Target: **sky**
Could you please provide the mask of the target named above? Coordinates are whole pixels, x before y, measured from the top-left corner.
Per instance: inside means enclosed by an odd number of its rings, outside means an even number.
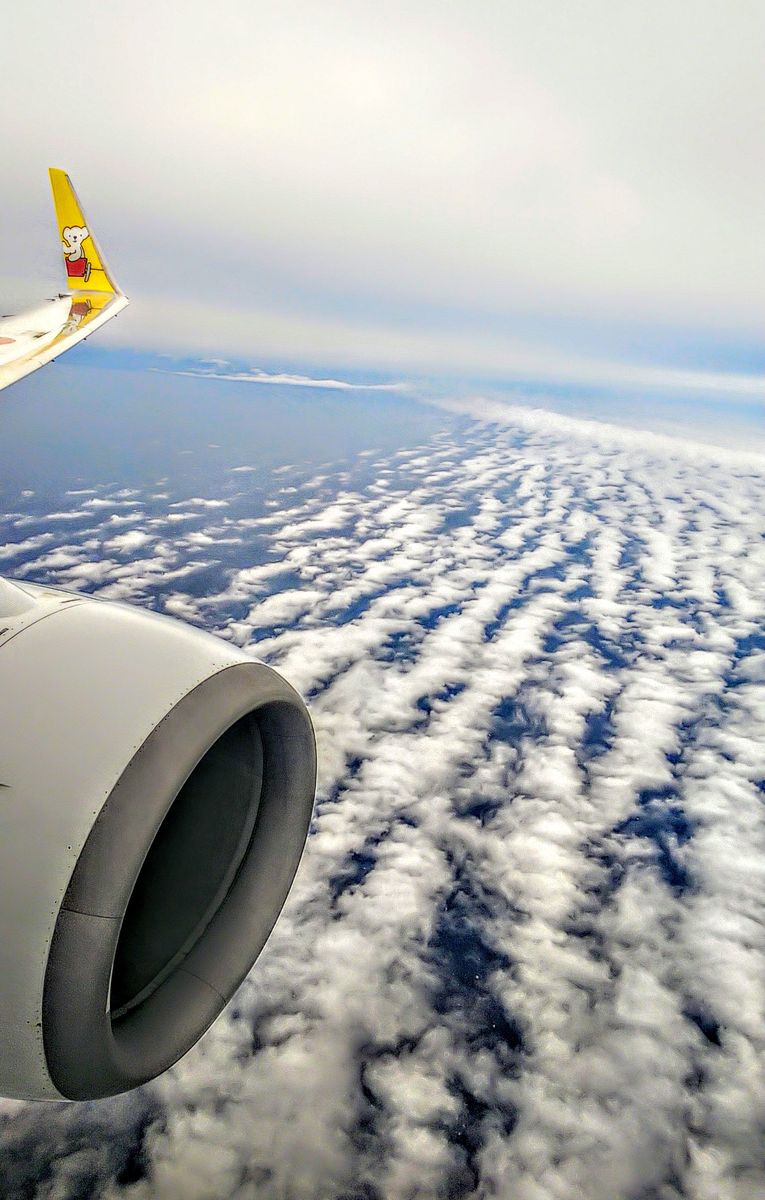
[[[45,0],[32,8],[16,5],[4,16],[0,110],[14,115],[3,144],[2,218],[14,248],[0,263],[0,291],[6,304],[35,299],[61,276],[44,168],[58,164],[70,171],[132,308],[101,336],[101,345],[178,354],[213,354],[250,366],[282,370],[305,364],[488,381],[549,380],[706,395],[765,404],[765,235],[762,221],[765,12],[758,0],[648,0],[638,5],[606,0],[406,3],[248,3],[81,4],[69,9]]]

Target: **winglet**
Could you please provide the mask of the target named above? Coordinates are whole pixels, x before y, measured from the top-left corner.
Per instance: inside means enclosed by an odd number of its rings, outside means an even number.
[[[83,291],[122,295],[121,291],[110,272],[85,216],[70,179],[63,170],[50,167],[49,171],[58,227],[67,275],[69,289],[76,292]]]

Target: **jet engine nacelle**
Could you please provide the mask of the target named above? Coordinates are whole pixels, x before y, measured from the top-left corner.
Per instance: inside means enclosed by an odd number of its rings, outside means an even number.
[[[0,1094],[25,1099],[90,1099],[129,1090],[160,1074],[190,1049],[220,1013],[257,958],[287,897],[303,849],[312,813],[316,763],[312,724],[301,699],[279,674],[218,638],[140,609],[26,584],[19,586],[0,580]]]

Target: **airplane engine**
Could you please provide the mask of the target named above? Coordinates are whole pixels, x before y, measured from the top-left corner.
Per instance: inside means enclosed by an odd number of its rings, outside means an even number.
[[[279,674],[218,638],[145,610],[46,588],[0,580],[0,1095],[29,1099],[80,1100],[108,1096],[136,1087],[167,1069],[191,1048],[222,1010],[257,958],[285,902],[304,847],[313,807],[316,763],[312,724],[301,698]]]

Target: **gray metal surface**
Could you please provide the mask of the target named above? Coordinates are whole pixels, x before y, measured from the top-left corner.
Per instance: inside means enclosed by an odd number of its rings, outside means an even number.
[[[301,699],[280,676],[261,663],[242,662],[215,673],[181,699],[140,746],[107,799],[80,854],[56,920],[45,976],[42,1008],[45,1057],[51,1081],[61,1096],[76,1100],[109,1095],[135,1087],[169,1067],[197,1041],[236,990],[262,948],[282,908],[302,854],[313,808],[316,762],[312,725]],[[230,779],[224,771],[211,771],[208,799],[228,824],[226,860],[202,853],[213,837],[214,820],[197,837],[192,812],[162,827],[186,782],[221,736],[244,717],[251,721],[252,748],[251,793],[243,800],[240,759]],[[146,912],[122,925],[138,880],[157,909],[158,932],[153,949],[142,949]],[[161,901],[163,862],[169,885],[194,867],[200,886],[186,885],[191,917],[184,925],[178,909]],[[111,995],[115,956],[124,957],[117,1005]],[[222,795],[237,775],[239,792],[232,805]],[[191,808],[205,802],[203,778]],[[167,844],[152,852],[159,835]]]

